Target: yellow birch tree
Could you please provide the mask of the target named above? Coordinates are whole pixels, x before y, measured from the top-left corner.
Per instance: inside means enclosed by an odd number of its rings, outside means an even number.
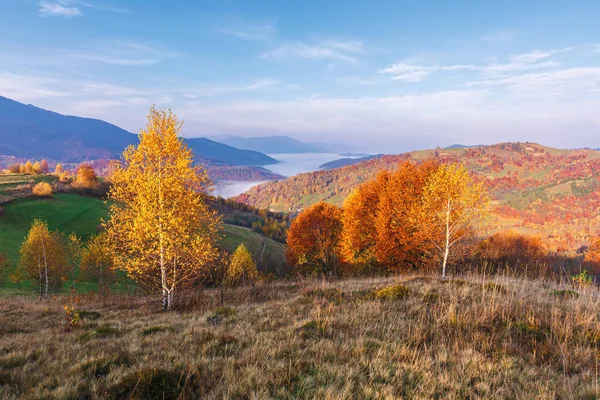
[[[40,300],[44,298],[48,300],[49,289],[50,285],[58,284],[60,280],[66,273],[68,266],[67,253],[61,237],[58,233],[49,231],[46,221],[36,219],[33,223],[28,235],[22,245],[20,251],[21,255],[19,267],[21,273],[18,275],[37,281],[39,290]]]
[[[208,209],[202,194],[210,189],[211,184],[206,171],[202,168],[193,166],[193,154],[179,137],[181,124],[170,110],[158,110],[153,107],[150,111],[147,124],[140,134],[138,147],[130,146],[125,150],[122,161],[115,165],[109,197],[110,205],[110,218],[107,224],[107,234],[115,254],[115,265],[127,272],[129,276],[148,289],[162,292],[163,309],[168,310],[172,308],[175,293],[178,288],[193,282],[201,270],[216,257],[217,251],[215,246],[220,220],[217,214]]]
[[[83,279],[97,282],[100,294],[105,295],[111,284],[116,281],[113,256],[108,245],[106,234],[102,233],[91,237],[84,248],[82,253],[80,269],[80,277]]]
[[[459,243],[475,236],[479,230],[482,219],[489,211],[490,201],[483,183],[475,183],[464,165],[458,164],[447,164],[439,167],[428,179],[422,196],[421,227],[434,246],[438,250],[442,260],[442,277],[446,276],[447,265],[451,250]]]

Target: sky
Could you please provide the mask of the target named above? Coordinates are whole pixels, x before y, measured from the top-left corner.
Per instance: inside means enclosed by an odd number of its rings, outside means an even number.
[[[600,1],[518,0],[491,1],[443,0],[309,0],[297,1],[171,0],[0,0],[0,95],[61,113],[102,119],[135,133],[143,126],[150,106],[170,107],[184,122],[185,137],[224,135],[253,136],[287,135],[303,141],[355,144],[359,150],[389,153],[456,144],[488,144],[506,141],[530,141],[561,148],[600,147]]]

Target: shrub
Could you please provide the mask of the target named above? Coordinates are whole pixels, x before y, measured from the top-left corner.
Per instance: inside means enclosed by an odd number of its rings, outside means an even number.
[[[593,284],[594,280],[592,276],[588,274],[587,270],[582,270],[582,272],[575,276],[571,277],[571,279],[574,285],[581,287],[589,287]]]
[[[33,195],[41,197],[48,197],[52,195],[52,188],[50,184],[46,182],[40,182],[34,186],[32,190]]]
[[[524,235],[513,231],[504,231],[495,234],[480,243],[476,251],[475,257],[478,263],[490,268],[493,272],[511,266],[519,266],[520,271],[509,271],[512,272],[534,274],[539,271],[539,267],[546,262],[547,251],[543,245],[540,237]]]
[[[375,298],[379,300],[393,300],[402,299],[408,296],[410,290],[404,285],[400,284],[396,284],[381,289],[376,291],[375,292]]]

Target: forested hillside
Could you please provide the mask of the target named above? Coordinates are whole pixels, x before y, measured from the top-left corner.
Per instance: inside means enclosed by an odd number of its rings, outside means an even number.
[[[503,228],[512,228],[525,233],[539,234],[553,244],[555,248],[575,249],[586,243],[591,235],[596,234],[600,223],[598,212],[600,205],[600,150],[561,150],[530,143],[502,143],[496,145],[471,148],[437,149],[387,156],[336,169],[320,171],[298,175],[282,181],[266,183],[256,187],[238,197],[239,201],[258,207],[266,207],[279,211],[298,211],[321,200],[339,204],[360,184],[375,177],[380,170],[394,170],[401,161],[408,160],[419,162],[427,159],[445,163],[462,162],[480,179],[484,180],[494,200],[494,213],[487,224],[491,232]]]

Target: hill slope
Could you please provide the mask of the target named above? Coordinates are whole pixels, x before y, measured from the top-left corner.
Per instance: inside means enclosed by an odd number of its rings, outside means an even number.
[[[16,266],[19,258],[19,250],[22,242],[35,218],[39,218],[47,221],[50,229],[59,231],[66,234],[74,233],[85,241],[93,234],[97,233],[100,228],[101,220],[107,218],[108,212],[107,205],[101,200],[93,197],[83,196],[71,193],[55,193],[53,198],[38,198],[32,197],[14,200],[3,205],[4,209],[0,216],[0,251],[8,254],[12,267]],[[222,237],[218,243],[226,250],[232,252],[240,243],[244,243],[249,248],[261,270],[277,274],[286,272],[284,245],[251,230],[231,225],[223,224]]]
[[[505,143],[497,145],[466,148],[428,150],[383,157],[336,169],[318,171],[299,175],[280,181],[262,184],[239,196],[237,200],[256,207],[273,209],[279,211],[296,211],[321,200],[341,205],[344,199],[360,184],[375,177],[379,171],[395,169],[399,163],[406,160],[417,161],[432,159],[441,162],[462,162],[478,177],[485,180],[497,206],[494,219],[490,221],[489,229],[514,228],[525,233],[538,233],[549,239],[557,246],[567,246],[572,249],[586,243],[590,236],[597,234],[600,227],[600,216],[597,211],[600,207],[600,152],[593,150],[560,150],[529,143]]]
[[[47,302],[18,298],[3,299],[0,305],[0,363],[2,370],[1,399],[25,398],[96,399],[341,399],[597,399],[600,394],[598,382],[598,346],[600,342],[599,299],[598,290],[581,290],[549,282],[477,277],[441,280],[436,278],[410,276],[397,279],[285,282],[226,290],[224,307],[219,301],[218,289],[192,293],[190,300],[176,296],[175,305],[181,312],[158,312],[158,297],[126,296],[104,298],[83,296],[76,305],[82,319],[76,327],[69,327],[62,307],[73,301],[66,297]]]
[[[327,151],[320,147],[313,145],[304,143],[286,136],[270,136],[266,137],[253,137],[249,138],[237,137],[229,137],[222,139],[214,139],[220,142],[237,148],[257,151],[268,154],[281,153],[317,153]]]
[[[366,161],[383,157],[383,154],[378,154],[372,155],[365,156],[358,158],[354,158],[348,157],[335,160],[323,164],[318,168],[323,169],[333,169],[342,167],[357,164]]]
[[[137,136],[105,121],[95,119],[64,115],[22,103],[0,96],[0,153],[19,157],[39,159],[44,158],[66,162],[76,162],[84,160],[118,158],[127,146],[138,142]],[[185,139],[197,158],[209,163],[236,165],[264,165],[278,162],[267,155],[254,151],[242,150],[204,138]]]

